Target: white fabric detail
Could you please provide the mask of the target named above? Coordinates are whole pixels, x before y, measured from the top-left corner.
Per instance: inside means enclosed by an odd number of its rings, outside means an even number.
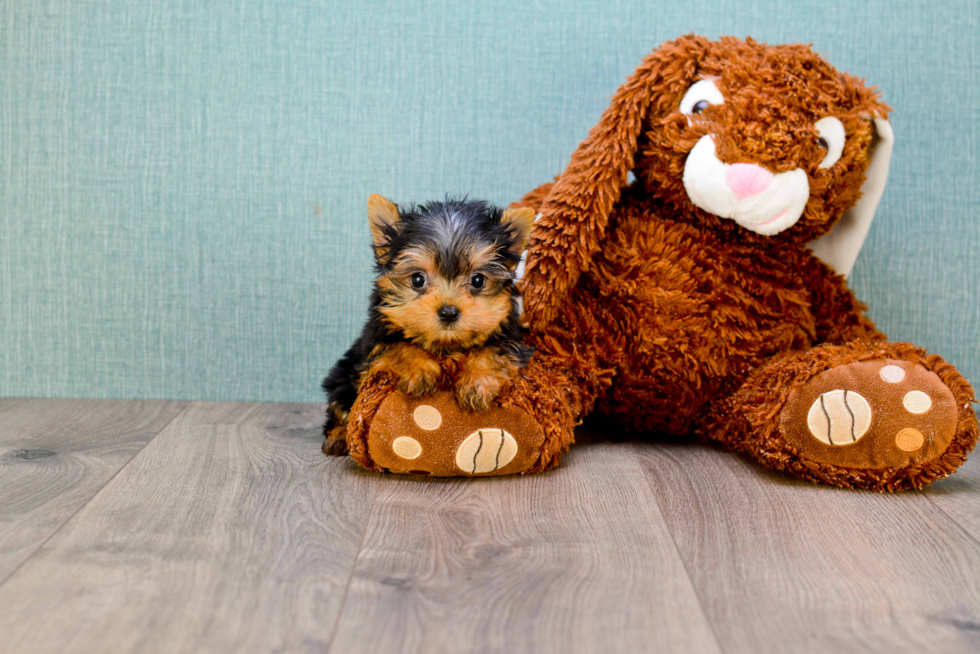
[[[434,406],[428,405],[420,405],[413,411],[413,419],[417,426],[424,430],[432,431],[440,427],[443,419],[441,413]]]
[[[922,391],[916,390],[912,390],[905,394],[903,398],[903,405],[908,412],[915,414],[923,414],[929,411],[932,406],[932,400],[929,395]]]
[[[818,440],[828,445],[839,446],[848,445],[858,441],[869,429],[873,416],[872,410],[866,399],[856,392],[843,389],[836,389],[824,393],[813,402],[807,416],[807,423],[810,433]]]
[[[476,431],[467,436],[457,448],[455,462],[458,469],[469,474],[484,474],[494,472],[504,467],[511,462],[519,451],[519,447],[514,437],[504,429],[496,428],[484,428]]]
[[[402,459],[413,460],[419,457],[422,453],[422,446],[416,439],[406,436],[401,436],[392,441],[392,449],[394,453]]]
[[[522,280],[524,276],[528,254],[528,250],[526,249],[521,253],[521,258],[515,270],[515,281],[518,282]],[[523,317],[523,297],[517,297],[517,303],[518,315]],[[542,215],[540,212],[535,215],[534,220],[535,224],[541,217]]]
[[[794,225],[800,218],[809,197],[809,180],[805,172],[800,169],[774,174],[772,181],[764,191],[739,200],[728,184],[728,166],[716,157],[714,140],[709,134],[700,139],[687,157],[683,177],[685,188],[692,202],[700,208],[720,217],[732,219],[743,227],[758,234],[768,236],[776,234]]]
[[[528,250],[524,250],[521,255],[520,260],[515,270],[515,281],[519,281],[522,280],[524,275],[528,253]]]
[[[906,373],[900,366],[892,364],[884,366],[879,372],[880,377],[885,381],[889,383],[898,383],[904,380]]]
[[[521,259],[514,271],[514,281],[520,282],[524,278],[524,269],[527,268],[527,250],[524,250],[521,254]],[[539,212],[534,215],[534,222],[538,222],[542,216]]]
[[[827,116],[819,120],[815,123],[815,127],[820,135],[828,145],[828,150],[827,154],[817,167],[821,169],[826,169],[832,167],[840,158],[842,153],[846,138],[845,128],[839,119],[831,116]]]
[[[866,173],[866,180],[861,189],[862,194],[857,203],[841,218],[832,231],[810,244],[810,248],[816,256],[840,274],[846,276],[851,272],[868,232],[885,187],[894,143],[894,134],[888,120],[880,118],[874,118],[877,137],[872,147],[870,164]]]
[[[515,281],[518,281],[522,280],[524,275],[528,253],[527,248],[522,252],[520,261],[515,270]],[[540,212],[535,215],[534,220],[535,224],[541,217],[542,215]]]
[[[688,114],[692,114],[694,105],[701,101],[706,101],[712,104],[724,104],[724,98],[713,79],[702,79],[691,86],[681,101],[679,109],[682,113]]]

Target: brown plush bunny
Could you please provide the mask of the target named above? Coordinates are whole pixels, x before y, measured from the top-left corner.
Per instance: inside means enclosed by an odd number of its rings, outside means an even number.
[[[711,439],[797,477],[839,486],[891,490],[920,487],[955,471],[978,440],[972,388],[950,364],[910,344],[885,342],[845,283],[883,188],[892,141],[885,104],[857,78],[836,71],[806,46],[773,46],[730,38],[714,41],[690,35],[658,47],[617,91],[608,109],[557,180],[530,193],[520,204],[538,209],[523,285],[527,341],[538,353],[487,413],[461,412],[447,390],[417,399],[395,392],[391,380],[380,374],[364,380],[346,432],[350,453],[359,463],[373,469],[441,475],[505,474],[550,469],[573,440],[573,427],[590,413],[628,429]],[[420,445],[410,461],[391,450],[395,438],[410,438]],[[452,387],[452,368],[447,365],[441,388]]]

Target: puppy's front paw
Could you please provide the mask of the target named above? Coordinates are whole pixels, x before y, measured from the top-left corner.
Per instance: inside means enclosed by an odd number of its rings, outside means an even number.
[[[349,413],[337,402],[333,402],[328,406],[327,413],[328,419],[326,427],[326,439],[322,446],[322,450],[326,455],[337,456],[342,456],[348,454],[347,436],[347,426],[349,419]]]
[[[503,384],[502,380],[493,375],[483,375],[470,377],[461,381],[458,385],[456,390],[458,402],[461,408],[481,412],[486,412],[499,394]]]
[[[434,364],[432,368],[416,370],[401,376],[398,381],[397,386],[398,390],[408,395],[416,397],[420,397],[432,394],[436,389],[439,376],[441,371],[438,365]]]
[[[348,445],[346,441],[346,437],[342,438],[337,438],[333,439],[329,438],[324,441],[322,446],[322,450],[325,455],[332,456],[343,456],[348,454]]]

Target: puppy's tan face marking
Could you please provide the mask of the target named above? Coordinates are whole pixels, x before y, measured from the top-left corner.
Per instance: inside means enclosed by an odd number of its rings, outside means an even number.
[[[510,270],[498,260],[494,247],[465,244],[457,248],[453,269],[458,273],[450,278],[445,271],[437,251],[433,248],[411,248],[401,253],[388,273],[379,278],[378,285],[382,298],[379,310],[389,323],[403,331],[407,338],[427,350],[466,349],[483,343],[498,331],[511,312]],[[440,317],[440,309],[453,306],[459,313],[452,322]]]
[[[671,80],[658,90],[657,106],[648,117],[635,166],[650,191],[703,222],[727,230],[737,225],[764,236],[786,233],[793,240],[809,241],[830,229],[831,224],[858,199],[874,131],[873,116],[883,116],[890,110],[878,100],[876,92],[849,75],[842,75],[804,46],[773,46],[724,40],[711,44],[698,66],[687,68],[691,77]]]

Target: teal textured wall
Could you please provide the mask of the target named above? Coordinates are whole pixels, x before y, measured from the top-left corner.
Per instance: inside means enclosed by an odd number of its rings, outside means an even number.
[[[980,92],[980,4],[974,0],[637,1],[485,0],[481,2],[385,2],[89,0],[53,2],[5,0],[0,11],[0,395],[319,401],[318,381],[360,328],[370,281],[366,197],[377,191],[397,201],[432,199],[453,191],[505,203],[559,172],[626,74],[658,43],[685,33],[749,35],[771,42],[809,42],[832,63],[879,86],[895,111],[896,144],[891,181],[851,283],[889,335],[939,351],[980,383]]]

